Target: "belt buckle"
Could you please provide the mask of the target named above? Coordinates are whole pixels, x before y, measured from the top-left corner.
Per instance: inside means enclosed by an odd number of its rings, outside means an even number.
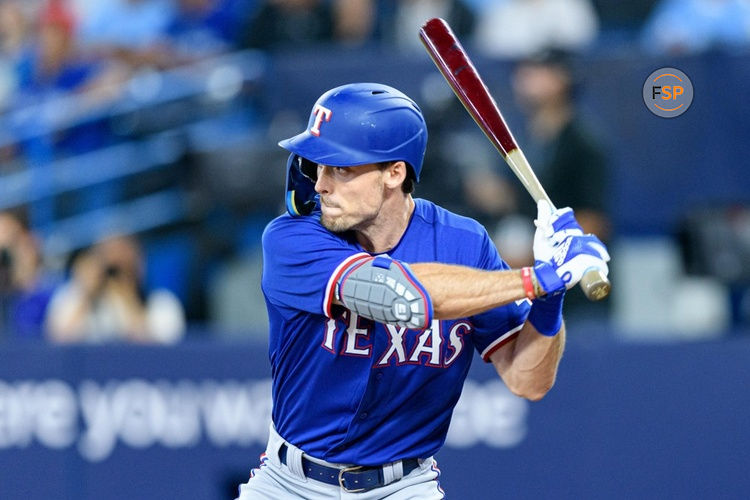
[[[345,491],[351,493],[356,493],[366,491],[367,488],[349,489],[345,484],[344,476],[343,475],[347,472],[353,472],[366,468],[363,466],[356,465],[340,468],[338,475],[338,482],[341,488]]]

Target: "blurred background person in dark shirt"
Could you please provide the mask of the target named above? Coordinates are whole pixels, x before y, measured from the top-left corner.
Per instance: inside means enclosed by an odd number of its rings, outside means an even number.
[[[607,154],[601,139],[581,115],[575,97],[581,83],[577,81],[570,54],[560,49],[547,49],[519,62],[513,71],[512,87],[521,110],[526,118],[526,135],[521,144],[534,169],[537,176],[556,206],[573,208],[584,232],[595,234],[607,242],[611,235],[611,224],[605,200],[609,197]],[[536,215],[533,202],[514,178],[508,178],[509,182],[515,191],[516,208],[501,219],[493,236],[501,253],[513,267],[533,264],[533,257],[529,251],[533,237],[529,220]],[[604,301],[595,305],[587,302],[580,289],[576,289],[566,296],[566,311],[573,320],[579,308],[591,317],[596,308],[605,308]],[[493,185],[486,182],[475,188],[478,198],[487,198],[486,187]],[[499,196],[504,196],[503,191],[497,191]]]
[[[577,85],[569,54],[563,50],[549,49],[521,62],[515,70],[512,83],[514,92],[528,120],[527,127],[538,160],[533,166],[543,185],[558,206],[569,206],[575,209],[577,219],[586,233],[593,233],[604,239],[608,239],[610,228],[605,203],[607,188],[607,173],[606,156],[602,145],[585,119],[581,117],[574,99]],[[574,178],[581,182],[571,182]]]

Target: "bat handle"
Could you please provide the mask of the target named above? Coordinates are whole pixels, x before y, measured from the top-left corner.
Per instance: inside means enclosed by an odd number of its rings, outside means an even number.
[[[579,284],[585,295],[590,301],[598,301],[604,299],[609,294],[611,287],[610,281],[608,279],[599,269],[591,268],[585,272]]]

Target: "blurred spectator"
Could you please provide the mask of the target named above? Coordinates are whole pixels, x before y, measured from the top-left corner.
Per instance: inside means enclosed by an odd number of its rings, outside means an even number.
[[[0,212],[0,336],[6,335],[10,338],[43,338],[43,323],[47,306],[53,293],[55,283],[51,276],[44,272],[36,239],[17,216],[9,212]]]
[[[236,0],[176,0],[176,12],[167,29],[171,44],[177,55],[181,59],[189,60],[212,55],[228,51],[237,44],[239,28],[238,11],[235,6]]]
[[[51,99],[68,96],[73,93],[86,97],[73,106],[56,106],[57,113],[30,113],[24,116],[26,121],[15,123],[19,130],[26,129],[34,132],[27,135],[37,138],[21,146],[28,157],[39,164],[53,158],[53,146],[58,152],[77,153],[87,151],[103,145],[108,141],[107,129],[96,124],[90,124],[48,137],[45,132],[56,127],[56,123],[70,115],[85,113],[87,107],[96,106],[115,97],[119,91],[122,78],[119,72],[105,62],[85,57],[78,52],[75,37],[75,24],[73,15],[63,0],[49,0],[39,12],[36,32],[32,43],[25,48],[16,66],[18,86],[13,105],[20,107],[43,103]]]
[[[8,57],[12,58],[14,54],[19,54],[21,50],[28,42],[28,35],[30,31],[30,25],[28,16],[21,3],[20,0],[7,0],[0,3],[0,48],[3,58]]]
[[[171,57],[169,42],[167,38],[167,29],[175,14],[173,1],[165,0],[74,0],[79,24],[77,34],[84,49],[96,55],[115,59],[135,68],[143,66],[168,67],[174,62]]]
[[[264,49],[268,49],[282,45],[332,41],[334,36],[334,16],[331,3],[325,0],[264,0],[258,11],[252,18],[244,30],[243,39],[243,46]]]
[[[586,233],[594,233],[606,242],[610,235],[610,220],[605,202],[607,190],[608,167],[604,149],[576,108],[574,96],[578,86],[568,53],[557,49],[542,52],[518,64],[513,75],[513,90],[528,119],[528,134],[523,145],[537,176],[556,206],[574,208],[577,219]],[[500,252],[513,268],[532,264],[533,218],[537,211],[530,197],[523,191],[514,196],[518,201],[516,214],[502,219],[494,236]],[[566,312],[574,319],[579,307],[587,315],[594,314],[594,307],[587,302],[578,287],[566,295]],[[511,179],[510,183],[516,191],[522,189],[516,179]],[[604,312],[604,306],[598,306]]]
[[[606,178],[607,166],[602,146],[577,111],[574,99],[577,84],[568,53],[558,50],[548,50],[520,63],[515,70],[513,78],[513,90],[523,111],[527,114],[530,138],[536,145],[540,162],[535,165],[536,172],[548,193],[558,206],[569,206],[575,209],[576,217],[586,232],[594,233],[606,240],[609,234],[609,223],[605,208]]]
[[[120,341],[169,343],[177,341],[185,334],[185,313],[179,301],[170,291],[161,289],[148,292],[143,289],[143,274],[144,264],[140,246],[133,237],[119,236],[104,240],[88,250],[82,252],[72,259],[70,281],[56,291],[50,304],[46,321],[48,335],[51,340],[61,342],[85,341],[90,342]]]
[[[717,47],[722,48],[750,46],[750,3],[746,0],[662,0],[655,9],[643,28],[642,41],[645,50],[656,53],[686,53],[702,51]]]
[[[439,75],[429,75],[422,84],[420,105],[429,127],[429,139],[431,146],[427,148],[424,169],[415,192],[418,197],[432,200],[453,211],[474,218],[487,227],[494,225],[499,216],[516,208],[510,198],[515,191],[507,189],[505,195],[495,189],[488,197],[480,196],[492,184],[507,188],[508,184],[496,173],[498,162],[502,162],[496,151],[481,133],[460,102]],[[466,189],[467,184],[474,184],[478,189]]]
[[[385,17],[384,21],[383,34],[385,40],[395,43],[401,49],[421,52],[424,50],[417,34],[420,27],[429,19],[435,17],[440,17],[446,20],[459,38],[468,37],[474,30],[474,14],[461,0],[400,0],[393,2],[389,0],[381,5],[381,15]]]
[[[18,89],[18,82],[17,67],[19,62],[31,43],[31,24],[28,9],[20,0],[7,0],[0,3],[0,112],[4,112],[13,105]],[[0,175],[6,172],[18,170],[19,166],[15,164],[17,149],[14,144],[5,144],[0,149]],[[0,137],[4,138],[13,132],[9,130],[1,130]]]
[[[106,66],[97,61],[82,57],[77,50],[75,36],[75,22],[73,14],[63,0],[50,0],[39,13],[38,26],[33,43],[24,52],[18,63],[19,90],[22,94],[35,96],[57,92],[66,92],[86,90],[98,84]]]
[[[334,0],[333,4],[334,24],[334,37],[336,41],[343,44],[352,45],[362,44],[372,39],[377,22],[377,0]]]
[[[30,25],[29,19],[22,6],[20,1],[9,0],[0,3],[0,110],[6,109],[17,86],[17,78],[15,72],[15,66],[18,62],[23,52],[29,43]]]
[[[502,58],[522,58],[530,56],[546,48],[557,47],[572,50],[582,49],[595,39],[598,31],[598,18],[590,0],[506,0],[495,2],[485,2],[478,16],[479,21],[475,31],[475,42],[479,50],[488,56]]]

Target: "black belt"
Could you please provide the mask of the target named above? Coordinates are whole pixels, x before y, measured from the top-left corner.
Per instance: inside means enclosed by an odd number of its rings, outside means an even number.
[[[307,478],[342,487],[346,492],[361,492],[386,485],[382,466],[352,466],[340,468],[326,466],[311,461],[303,456],[302,463],[304,473]],[[402,460],[403,476],[407,475],[420,466],[417,458]],[[281,463],[286,464],[288,446],[283,443],[279,450],[279,456]]]

